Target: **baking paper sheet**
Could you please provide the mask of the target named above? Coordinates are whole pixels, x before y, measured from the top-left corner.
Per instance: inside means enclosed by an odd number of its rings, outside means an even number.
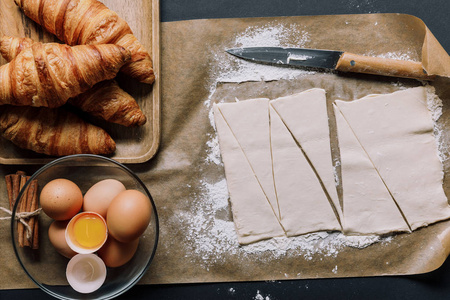
[[[357,74],[340,74],[291,70],[287,78],[274,80],[280,68],[272,67],[261,74],[255,71],[252,81],[232,80],[249,71],[249,66],[242,70],[242,62],[223,51],[243,43],[241,37],[246,36],[247,45],[256,32],[278,34],[280,45],[296,45],[312,48],[341,50],[368,55],[405,58],[420,61],[424,58],[424,66],[431,73],[449,76],[448,56],[420,20],[412,16],[393,14],[372,14],[368,15],[352,15],[204,20],[185,21],[162,24],[162,140],[159,152],[150,162],[130,166],[143,180],[154,197],[160,219],[160,241],[154,261],[140,283],[145,284],[298,279],[413,274],[427,272],[438,268],[448,256],[450,248],[449,220],[410,233],[384,237],[367,242],[327,233],[306,236],[299,239],[272,240],[244,247],[239,246],[235,237],[227,195],[223,166],[217,151],[217,142],[211,114],[212,103],[257,97],[273,98],[317,87],[326,89],[329,103],[335,99],[353,100],[371,93],[386,93],[423,84],[419,81]],[[15,259],[10,241],[9,222],[2,220],[0,230],[0,264],[4,275],[0,279],[0,288],[25,288],[34,287]],[[432,83],[443,102],[443,113],[439,121],[443,145],[450,145],[450,98],[449,79],[440,77]],[[444,187],[446,194],[450,195],[450,164],[448,148],[444,148]],[[32,167],[8,166],[1,169],[2,176],[20,169],[33,172]],[[5,184],[0,182],[1,195],[6,195]],[[0,205],[7,206],[7,198],[2,196]]]

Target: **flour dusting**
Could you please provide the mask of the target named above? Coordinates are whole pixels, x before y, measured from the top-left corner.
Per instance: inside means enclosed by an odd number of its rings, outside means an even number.
[[[273,80],[297,78],[302,75],[315,73],[314,72],[291,68],[285,68],[274,66],[260,64],[237,58],[224,52],[225,48],[217,52],[212,53],[214,60],[211,66],[212,70],[212,88],[215,89],[215,85],[220,82],[268,81]],[[262,27],[249,27],[242,33],[235,38],[234,45],[230,45],[230,48],[267,46],[265,47],[305,47],[308,43],[310,39],[308,32],[305,31],[301,25],[292,24],[290,25],[269,24]]]
[[[418,57],[417,53],[413,53],[412,51],[400,52],[389,52],[380,54],[376,54],[372,51],[368,51],[365,55],[369,56],[382,58],[399,60],[410,61],[417,61],[412,57]]]
[[[441,124],[438,121],[442,114],[442,110],[443,104],[441,99],[436,95],[435,88],[430,85],[426,85],[427,97],[427,106],[431,114],[432,119],[434,122],[434,133],[438,149],[439,158],[442,163],[447,160],[450,156],[450,147],[448,135]]]

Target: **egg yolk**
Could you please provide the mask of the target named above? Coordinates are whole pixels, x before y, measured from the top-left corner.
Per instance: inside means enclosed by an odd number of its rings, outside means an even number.
[[[73,227],[73,232],[75,239],[79,244],[81,246],[87,248],[93,248],[98,246],[103,243],[106,233],[106,226],[102,220],[98,216],[94,215],[85,215],[87,216],[80,217],[75,223]]]

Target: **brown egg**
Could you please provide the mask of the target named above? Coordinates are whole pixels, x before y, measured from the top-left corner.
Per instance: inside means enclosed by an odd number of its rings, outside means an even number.
[[[40,203],[43,211],[51,218],[55,220],[67,220],[71,218],[80,211],[83,201],[82,192],[76,184],[69,180],[60,178],[53,180],[46,184],[43,188],[40,195]]]
[[[151,214],[151,203],[147,196],[141,192],[136,190],[127,190],[118,194],[112,201],[107,212],[107,224],[109,232],[114,238],[121,242],[129,242],[138,238],[145,230],[150,222]]]
[[[48,232],[48,236],[51,243],[53,245],[57,252],[64,256],[68,258],[71,258],[77,254],[77,253],[70,248],[67,243],[65,237],[65,230],[68,223],[68,221],[53,221],[49,227]]]
[[[138,247],[139,242],[139,238],[127,243],[123,243],[118,241],[111,236],[109,236],[105,244],[99,249],[97,253],[104,262],[106,266],[111,267],[118,267],[123,265],[132,259]]]
[[[106,219],[107,210],[112,200],[116,196],[121,192],[126,190],[125,186],[119,181],[114,179],[106,179],[96,183],[88,190],[84,196],[83,207],[83,211],[89,211],[96,212]]]

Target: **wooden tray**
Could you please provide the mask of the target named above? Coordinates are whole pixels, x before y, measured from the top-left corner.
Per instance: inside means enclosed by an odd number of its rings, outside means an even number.
[[[117,80],[122,88],[134,97],[147,117],[147,122],[144,126],[137,128],[129,128],[119,125],[109,123],[86,116],[88,121],[105,129],[113,138],[116,142],[117,148],[114,154],[110,157],[121,163],[141,163],[149,160],[156,154],[160,141],[160,23],[159,0],[100,0],[107,6],[128,22],[135,35],[151,54],[156,75],[156,79],[153,85],[143,84],[119,74]],[[13,0],[0,0],[0,36],[5,35],[21,37],[27,37],[44,42],[58,41],[54,36],[46,32],[38,25],[24,15],[15,4]],[[45,164],[55,158],[18,148],[6,139],[0,138],[0,164]],[[0,64],[6,63],[5,59],[0,58]]]

